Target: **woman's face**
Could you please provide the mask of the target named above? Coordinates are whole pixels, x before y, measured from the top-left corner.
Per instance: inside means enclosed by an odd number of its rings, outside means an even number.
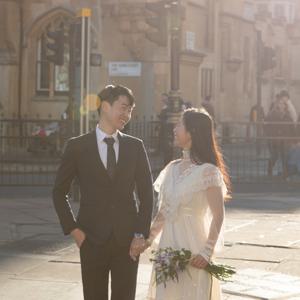
[[[189,132],[186,130],[183,119],[182,117],[179,122],[176,125],[174,129],[174,142],[175,146],[179,147],[183,149],[190,149],[192,144],[191,136]]]

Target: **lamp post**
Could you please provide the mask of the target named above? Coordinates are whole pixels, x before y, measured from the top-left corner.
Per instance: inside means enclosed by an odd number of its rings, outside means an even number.
[[[171,62],[170,67],[171,79],[170,90],[168,100],[167,127],[167,135],[165,159],[164,158],[165,163],[172,160],[174,155],[174,139],[173,130],[175,125],[180,118],[180,114],[182,110],[182,101],[180,95],[180,65],[181,43],[181,38],[182,16],[182,7],[179,1],[173,1],[170,5],[170,28],[171,32],[170,51]]]

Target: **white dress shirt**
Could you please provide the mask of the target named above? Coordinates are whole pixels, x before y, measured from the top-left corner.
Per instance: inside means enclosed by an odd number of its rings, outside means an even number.
[[[100,128],[97,124],[96,131],[97,142],[99,154],[105,168],[107,169],[107,149],[108,147],[105,141],[104,142],[104,138],[109,137],[113,137],[115,141],[114,146],[113,144],[116,157],[116,162],[118,161],[119,153],[119,146],[118,131],[111,135],[107,134],[102,130]]]

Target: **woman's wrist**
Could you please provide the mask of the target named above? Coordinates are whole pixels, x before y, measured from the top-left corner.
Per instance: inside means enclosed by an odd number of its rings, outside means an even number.
[[[147,238],[145,242],[147,247],[150,247],[152,245],[153,241],[149,236],[148,240]]]

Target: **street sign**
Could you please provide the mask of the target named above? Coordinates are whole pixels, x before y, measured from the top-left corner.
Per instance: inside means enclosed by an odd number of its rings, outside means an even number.
[[[112,77],[140,77],[141,75],[141,66],[142,66],[141,62],[133,62],[127,61],[129,62],[109,62],[109,76]]]

